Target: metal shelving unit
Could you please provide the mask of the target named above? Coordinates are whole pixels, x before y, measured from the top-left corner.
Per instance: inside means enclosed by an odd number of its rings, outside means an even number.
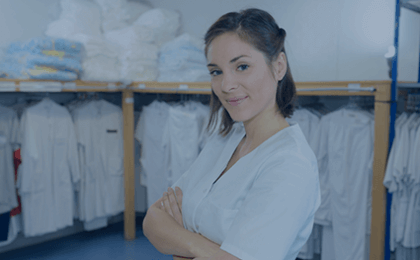
[[[418,79],[417,83],[398,83],[397,79],[398,73],[397,69],[398,61],[399,32],[401,8],[405,8],[420,14],[420,0],[396,0],[395,18],[394,31],[394,40],[395,54],[392,60],[392,72],[391,95],[390,118],[389,141],[389,153],[391,149],[395,135],[395,125],[396,115],[397,111],[398,89],[411,89],[420,88],[420,50],[419,53],[419,66]],[[385,260],[390,260],[391,256],[390,245],[390,222],[391,210],[392,194],[387,192],[387,205],[386,209],[387,221],[386,226],[385,249]]]

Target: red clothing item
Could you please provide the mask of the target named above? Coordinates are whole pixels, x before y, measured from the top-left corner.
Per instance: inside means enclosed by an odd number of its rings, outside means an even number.
[[[14,157],[15,175],[15,184],[17,181],[17,172],[18,168],[21,163],[21,158],[20,149],[19,149],[14,152]],[[10,216],[12,217],[16,215],[21,214],[21,203],[20,196],[17,195],[18,205],[18,206],[11,211]],[[17,193],[17,190],[16,191]]]

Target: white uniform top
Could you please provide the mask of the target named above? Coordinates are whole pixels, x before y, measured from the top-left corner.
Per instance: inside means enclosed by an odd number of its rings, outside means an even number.
[[[238,123],[226,137],[214,134],[191,167],[172,187],[179,186],[183,192],[183,219],[184,227],[192,232],[199,233],[216,243],[221,244],[221,249],[243,260],[270,259],[294,260],[309,237],[312,230],[315,212],[320,204],[320,194],[317,163],[315,155],[309,146],[298,124],[294,123],[290,126],[278,132],[238,161],[215,183],[214,182],[226,167],[232,155],[245,133],[243,128]]]
[[[365,251],[366,234],[370,233],[371,184],[372,176],[374,133],[374,122],[372,119],[372,115],[361,111],[345,109],[341,109],[330,114],[330,121],[328,127],[328,162],[330,195],[332,215],[332,225],[334,237],[335,257],[340,260],[363,259]]]
[[[164,133],[162,139],[162,146],[168,147],[168,156],[166,156],[167,161],[164,164],[168,166],[169,174],[169,186],[176,182],[189,167],[190,167],[197,157],[199,153],[199,128],[198,115],[194,112],[190,112],[189,109],[182,106],[169,107],[169,113],[164,130]]]
[[[111,103],[104,100],[93,100],[81,106],[73,111],[75,128],[78,142],[81,164],[82,180],[79,195],[79,218],[87,223],[97,218],[112,216],[124,211],[124,198],[123,133],[123,121],[121,108]]]
[[[77,145],[73,122],[67,109],[47,98],[36,105],[29,108],[22,114],[19,137],[22,146],[21,150],[22,162],[18,170],[18,186],[22,204],[23,227],[25,236],[36,236],[55,231],[62,228],[73,225],[73,186],[80,181],[80,172],[77,149]]]
[[[15,185],[15,178],[13,160],[13,147],[14,143],[16,143],[18,127],[18,121],[16,112],[6,107],[0,105],[0,214],[5,213],[18,206]]]

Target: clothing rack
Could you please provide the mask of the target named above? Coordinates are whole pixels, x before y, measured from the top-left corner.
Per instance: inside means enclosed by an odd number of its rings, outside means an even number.
[[[360,81],[356,82],[296,82],[297,96],[372,96],[375,100],[375,133],[372,190],[372,216],[371,227],[370,252],[370,260],[382,260],[384,255],[386,214],[384,214],[386,207],[386,190],[383,183],[385,172],[388,149],[391,85],[391,81]],[[200,94],[207,95],[211,94],[211,86],[209,82],[185,82],[179,83],[167,82],[132,82],[131,84],[99,82],[73,81],[75,82],[55,82],[56,89],[61,84],[61,92],[105,92],[122,93],[122,103],[124,130],[124,169],[125,197],[124,232],[126,241],[136,239],[135,208],[135,176],[134,145],[134,93],[177,94]],[[0,92],[21,92],[20,82],[31,82],[38,87],[37,92],[49,92],[48,88],[39,88],[43,83],[39,81],[0,79]]]
[[[396,6],[395,10],[394,29],[394,42],[395,54],[392,58],[391,77],[391,91],[390,100],[391,104],[390,109],[389,140],[388,153],[389,153],[393,143],[395,135],[395,124],[397,111],[398,91],[400,89],[420,89],[420,53],[419,55],[419,59],[418,78],[417,83],[411,82],[398,82],[397,77],[398,73],[399,35],[401,8],[405,8],[414,12],[420,14],[420,0],[395,0]],[[381,255],[381,259],[389,260],[391,258],[390,243],[390,224],[391,208],[392,194],[387,192],[387,200],[386,213],[387,219],[386,228],[385,251],[385,255]]]

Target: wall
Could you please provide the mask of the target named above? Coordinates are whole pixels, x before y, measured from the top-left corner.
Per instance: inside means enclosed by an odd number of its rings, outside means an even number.
[[[393,45],[395,10],[395,0],[296,0],[292,1],[284,0],[269,0],[257,1],[245,0],[239,1],[227,0],[215,0],[211,1],[197,0],[185,0],[181,1],[165,0],[153,0],[153,6],[158,7],[176,9],[182,13],[185,31],[202,38],[209,27],[215,20],[226,12],[235,11],[250,7],[260,8],[269,11],[280,26],[287,31],[286,49],[294,77],[296,81],[336,81],[359,80],[389,80],[387,74],[388,68],[384,58],[389,46]],[[400,36],[399,80],[417,81],[420,29],[420,15],[406,10],[402,10]]]
[[[214,0],[210,1],[200,0],[155,0],[149,1],[153,6],[178,10],[182,13],[184,31],[202,38],[210,25],[223,14],[230,11],[236,11],[250,7],[254,7],[269,10],[280,26],[287,31],[286,48],[291,68],[296,81],[388,80],[387,65],[383,55],[387,52],[388,46],[393,45],[393,25],[395,13],[395,0],[297,0],[293,1],[283,0],[266,0],[258,1],[244,0],[240,1],[228,0]],[[58,0],[0,0],[0,24],[5,25],[0,27],[0,48],[5,47],[12,41],[23,40],[37,36],[42,36],[50,22],[58,18],[60,9]],[[420,15],[408,10],[403,9],[401,18],[400,41],[399,80],[412,81],[417,81],[419,52],[420,24]]]

